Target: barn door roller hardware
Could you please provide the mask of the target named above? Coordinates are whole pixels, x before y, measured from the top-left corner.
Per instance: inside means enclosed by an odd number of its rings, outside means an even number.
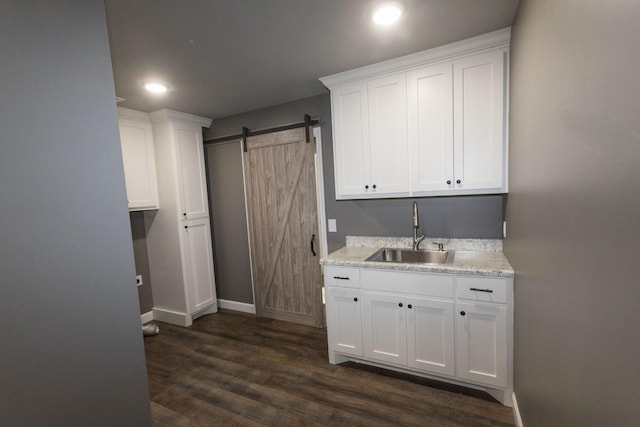
[[[246,127],[241,128],[243,133],[205,140],[203,144],[207,145],[232,141],[240,139],[242,142],[244,152],[247,152],[247,138],[251,136],[255,136],[263,134],[305,127],[305,137],[308,144],[311,140],[311,135],[310,128],[319,124],[319,119],[312,119],[310,115],[306,114],[304,116],[304,121],[296,123],[263,129],[254,131],[251,131]]]
[[[247,139],[249,135],[249,130],[247,127],[243,127],[242,129],[242,133],[243,151],[246,152],[247,152]]]

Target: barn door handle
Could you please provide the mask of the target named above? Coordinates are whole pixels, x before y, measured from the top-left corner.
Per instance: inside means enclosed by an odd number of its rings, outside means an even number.
[[[310,245],[313,256],[316,256],[315,245],[315,241],[316,239],[315,234],[312,234]]]

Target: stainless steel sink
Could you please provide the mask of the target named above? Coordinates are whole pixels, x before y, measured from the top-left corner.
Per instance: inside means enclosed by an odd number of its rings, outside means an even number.
[[[439,264],[449,264],[453,262],[454,251],[436,251],[420,250],[389,248],[382,248],[365,260],[368,261],[386,262],[405,263],[416,263]]]

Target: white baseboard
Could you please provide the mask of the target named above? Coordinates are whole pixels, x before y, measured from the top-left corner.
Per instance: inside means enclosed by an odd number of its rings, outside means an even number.
[[[218,299],[218,307],[224,309],[225,309],[253,314],[256,314],[255,305],[251,304],[234,301]]]
[[[141,320],[141,324],[144,324],[154,320],[153,311],[150,311],[145,313],[140,316]]]
[[[516,427],[524,427],[521,417],[518,405],[516,398],[515,392],[513,392],[512,395],[514,416],[516,424]]]
[[[185,313],[177,312],[165,309],[153,308],[153,316],[154,320],[156,320],[180,326],[186,327],[191,326],[192,322],[192,318]]]

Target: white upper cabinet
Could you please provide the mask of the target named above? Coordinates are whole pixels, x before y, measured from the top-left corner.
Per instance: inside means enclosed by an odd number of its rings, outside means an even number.
[[[337,199],[385,197],[430,196],[503,193],[507,191],[507,174],[506,93],[510,28],[404,57],[322,78],[322,82],[331,90]]]
[[[336,176],[336,185],[338,198],[364,198],[385,196],[401,193],[408,194],[406,103],[406,84],[404,74],[376,79],[366,82],[343,86],[332,92],[334,129],[335,135],[334,141],[345,141],[345,143],[334,144]]]
[[[120,139],[122,151],[128,206],[130,211],[159,209],[158,194],[153,135],[151,123],[147,114],[126,108],[118,107]]]
[[[210,122],[204,119],[186,114],[169,110],[160,110],[150,114],[154,130],[157,136],[157,145],[160,152],[157,157],[162,159],[165,166],[171,170],[164,173],[162,180],[165,198],[182,220],[186,220],[209,217],[208,205],[202,127],[208,127]]]

